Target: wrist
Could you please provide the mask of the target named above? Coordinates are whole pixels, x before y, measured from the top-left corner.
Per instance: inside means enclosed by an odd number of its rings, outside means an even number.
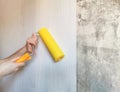
[[[22,48],[22,52],[25,53],[27,52],[27,48],[26,45]]]

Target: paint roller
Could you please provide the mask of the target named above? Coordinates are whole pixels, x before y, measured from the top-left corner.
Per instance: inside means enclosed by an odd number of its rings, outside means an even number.
[[[41,28],[38,32],[37,34],[39,35],[46,46],[51,55],[56,62],[60,61],[64,56],[64,53],[63,52],[55,40],[50,33],[49,33],[47,28]],[[16,62],[19,63],[28,61],[32,59],[30,54],[29,53],[25,53],[24,55],[19,58]]]

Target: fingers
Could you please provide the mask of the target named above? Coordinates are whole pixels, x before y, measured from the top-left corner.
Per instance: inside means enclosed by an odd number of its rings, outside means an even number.
[[[19,64],[18,64],[17,68],[19,69],[17,70],[22,69],[20,68],[25,66],[25,63],[21,63]]]
[[[19,71],[21,67],[22,67],[26,64],[24,63],[18,63],[17,62],[16,67],[14,71],[15,72]]]
[[[18,72],[19,68],[16,68],[14,71],[15,73]]]
[[[24,63],[16,63],[16,59],[17,60],[21,57],[17,57],[13,59],[12,62],[9,63],[9,65],[11,65],[12,69],[13,67],[13,72],[16,71],[17,71],[26,64]],[[7,62],[6,65],[8,64]],[[11,72],[12,72],[12,71],[11,70]],[[10,64],[10,63],[11,63],[11,64]]]
[[[22,67],[26,64],[24,63],[17,63],[17,65],[16,67],[20,68],[18,67]]]
[[[17,57],[16,57],[9,61],[12,62],[16,62],[20,57],[21,56]]]
[[[35,43],[31,43],[33,42],[29,40],[28,42],[27,40],[27,46],[26,44],[27,48],[27,50],[30,54],[31,53],[35,50],[32,48],[35,48]]]
[[[35,48],[36,48],[38,42],[38,38],[36,34],[32,34],[32,36],[31,37],[27,39],[26,45],[28,52],[33,53],[31,52],[35,52]]]
[[[35,48],[38,42],[38,36],[36,34],[32,34],[33,41],[35,42]]]
[[[32,50],[32,45],[28,43],[27,42],[26,48],[27,46],[27,51],[30,53],[32,53],[33,48]]]
[[[34,46],[35,47],[37,43],[36,40],[31,37],[31,38],[28,39],[27,42],[28,43]]]
[[[2,76],[6,76],[16,72],[19,70],[21,70],[19,69],[25,65],[25,63],[21,63],[9,62],[3,62],[5,63],[0,64],[0,75]]]
[[[38,36],[36,34],[32,34],[32,36],[37,42]]]
[[[38,38],[36,34],[32,34],[32,35],[29,39],[28,37],[28,41],[27,39],[28,43],[32,44],[32,45],[36,46],[38,41]]]

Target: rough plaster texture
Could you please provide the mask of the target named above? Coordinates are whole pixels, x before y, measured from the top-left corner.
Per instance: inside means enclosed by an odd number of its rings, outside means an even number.
[[[78,92],[120,92],[120,0],[77,0],[77,17],[78,21],[77,40],[77,48],[78,70]]]

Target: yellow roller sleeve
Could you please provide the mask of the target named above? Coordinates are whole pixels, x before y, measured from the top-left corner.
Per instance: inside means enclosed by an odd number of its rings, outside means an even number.
[[[27,61],[30,60],[31,60],[31,55],[30,57],[29,53],[25,53],[24,55],[19,58],[16,62],[18,63],[22,63]]]
[[[38,32],[41,38],[45,44],[51,54],[55,61],[57,61],[61,60],[64,56],[64,54],[54,39],[51,35],[46,28],[43,28],[38,31],[40,32]]]

